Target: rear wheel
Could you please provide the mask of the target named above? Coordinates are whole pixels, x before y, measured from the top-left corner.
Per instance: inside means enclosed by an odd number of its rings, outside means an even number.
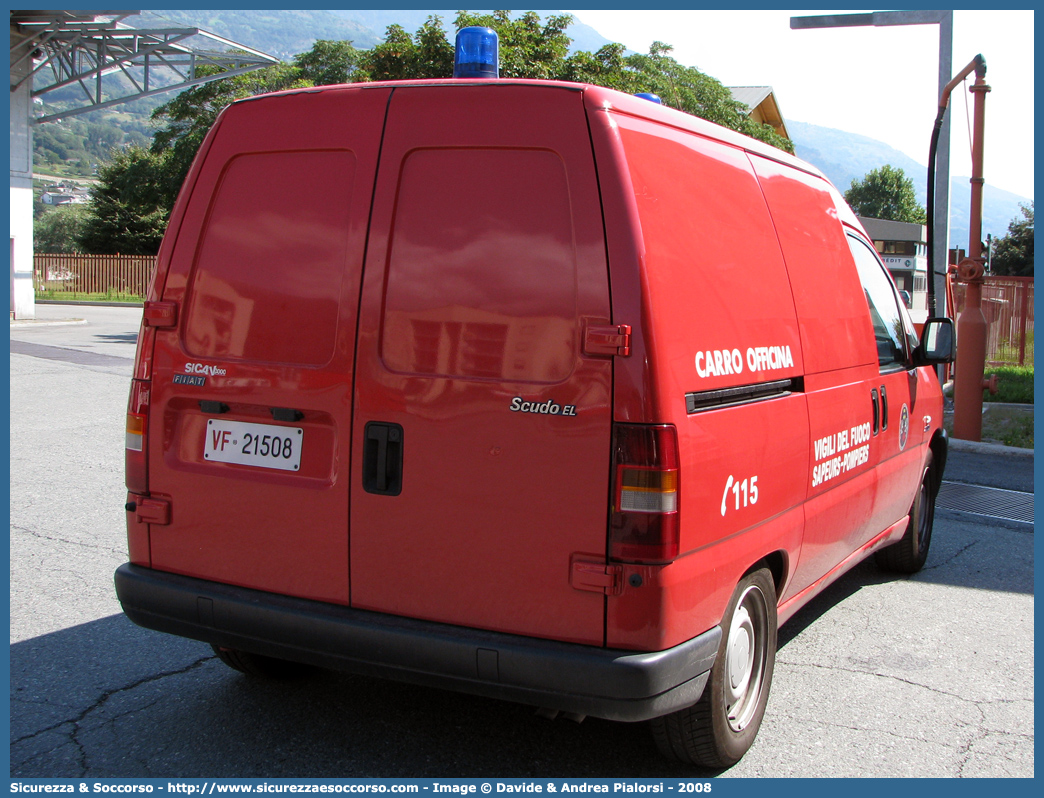
[[[930,545],[934,518],[935,494],[935,478],[932,456],[930,452],[923,469],[919,488],[910,512],[910,517],[905,534],[899,541],[875,553],[875,561],[881,569],[894,572],[910,574],[918,572],[925,563]]]
[[[736,763],[752,745],[763,718],[773,672],[777,638],[776,596],[773,577],[766,568],[747,575],[738,585],[725,613],[722,641],[704,692],[697,704],[652,721],[654,737],[662,754],[688,763],[715,768],[727,767]]]
[[[235,649],[226,648],[212,645],[213,650],[220,660],[233,669],[254,677],[270,679],[290,679],[306,674],[311,668],[307,665]]]

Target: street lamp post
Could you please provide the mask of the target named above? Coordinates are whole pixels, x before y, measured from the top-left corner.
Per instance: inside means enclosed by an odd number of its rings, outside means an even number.
[[[795,29],[872,26],[877,27],[905,25],[939,24],[939,88],[937,96],[941,96],[951,79],[952,55],[953,12],[948,10],[910,10],[853,14],[790,17],[790,28]],[[932,277],[935,295],[943,298],[943,315],[947,315],[945,278],[948,260],[950,145],[950,116],[947,110],[941,128],[937,152],[938,160],[935,183],[935,207],[932,221],[936,234],[932,243],[934,268]]]

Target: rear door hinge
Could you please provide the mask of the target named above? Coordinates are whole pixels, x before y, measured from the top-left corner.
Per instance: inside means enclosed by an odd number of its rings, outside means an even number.
[[[145,301],[143,311],[143,318],[145,327],[159,328],[174,327],[177,322],[177,303],[168,301]]]
[[[138,497],[133,502],[134,506],[133,510],[136,520],[141,523],[161,525],[169,525],[171,515],[171,505],[169,501],[160,499]]]
[[[574,589],[598,592],[608,595],[618,595],[622,590],[622,566],[616,565],[608,565],[603,562],[587,561],[580,559],[574,558],[572,563],[570,583]]]
[[[632,329],[631,325],[590,325],[586,327],[583,350],[584,354],[594,356],[618,356],[625,357],[631,355],[631,343]]]

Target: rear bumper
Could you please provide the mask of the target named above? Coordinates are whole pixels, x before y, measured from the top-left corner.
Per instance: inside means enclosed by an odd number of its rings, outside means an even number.
[[[641,721],[694,704],[702,694],[721,639],[719,626],[670,650],[648,653],[606,649],[440,624],[294,598],[216,583],[124,564],[115,573],[116,592],[128,618],[140,626],[222,646],[325,667],[449,689],[612,720]]]

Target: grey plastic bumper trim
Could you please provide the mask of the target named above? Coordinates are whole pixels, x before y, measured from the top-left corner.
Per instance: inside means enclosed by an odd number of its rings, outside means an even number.
[[[227,585],[125,564],[115,571],[116,590],[127,617],[140,626],[218,645],[333,669],[412,682],[614,720],[641,721],[694,704],[701,695],[721,640],[720,626],[668,650],[648,653],[609,649],[485,631],[382,614]]]

